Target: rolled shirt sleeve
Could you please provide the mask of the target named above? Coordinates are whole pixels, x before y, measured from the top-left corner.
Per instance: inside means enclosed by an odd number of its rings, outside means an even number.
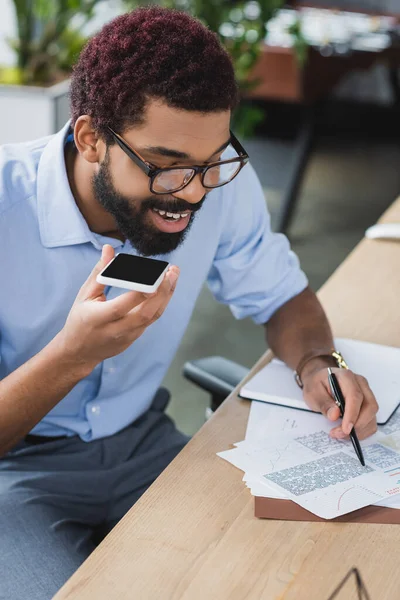
[[[308,284],[307,278],[300,267],[298,257],[291,249],[287,238],[282,234],[271,232],[270,217],[260,183],[251,165],[247,165],[239,175],[235,186],[225,186],[223,200],[225,205],[224,220],[220,242],[207,281],[209,288],[217,300],[229,306],[236,319],[251,317],[256,324],[266,323],[270,318],[282,305],[305,289]]]

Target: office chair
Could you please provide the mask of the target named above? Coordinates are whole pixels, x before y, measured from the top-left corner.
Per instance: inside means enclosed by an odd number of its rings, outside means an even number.
[[[183,369],[183,376],[202,389],[210,393],[211,397],[210,402],[210,406],[206,410],[206,419],[209,418],[248,373],[248,369],[228,359],[218,356],[212,356],[185,362]],[[152,406],[156,409],[162,411],[166,408],[170,399],[170,393],[168,389],[164,387],[160,387],[157,391],[153,399]]]
[[[228,359],[218,356],[211,356],[186,362],[183,368],[183,373],[184,377],[202,389],[210,393],[211,397],[210,406],[205,413],[208,418],[222,403],[248,373],[249,369]]]

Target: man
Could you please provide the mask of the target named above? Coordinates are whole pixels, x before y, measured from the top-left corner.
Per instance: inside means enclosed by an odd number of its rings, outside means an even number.
[[[188,15],[151,7],[116,18],[88,43],[76,66],[71,87],[71,123],[55,136],[24,144],[4,146],[1,152],[0,208],[0,456],[0,536],[0,597],[9,600],[25,597],[31,600],[50,598],[188,441],[164,413],[165,404],[156,393],[187,325],[197,297],[205,279],[218,301],[228,303],[237,319],[251,316],[258,324],[266,324],[268,342],[277,355],[299,371],[307,403],[335,422],[339,415],[328,390],[327,367],[337,364],[329,354],[334,342],[324,314],[284,236],[271,233],[262,190],[242,147],[228,127],[238,96],[230,60],[214,35]],[[157,292],[148,296],[97,284],[96,276],[117,251],[166,258],[172,265]],[[364,378],[336,369],[347,403],[343,422],[332,429],[333,437],[346,437],[354,423],[360,439],[376,431],[376,402]]]

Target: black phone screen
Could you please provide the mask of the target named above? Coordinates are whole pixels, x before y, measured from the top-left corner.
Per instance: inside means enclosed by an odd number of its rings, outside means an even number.
[[[153,285],[157,280],[168,265],[168,262],[121,253],[117,256],[107,268],[103,271],[102,276],[110,278],[122,280],[145,285]]]

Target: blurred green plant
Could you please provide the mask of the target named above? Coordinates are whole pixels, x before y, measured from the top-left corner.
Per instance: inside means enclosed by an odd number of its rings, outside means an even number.
[[[305,65],[308,57],[308,52],[309,46],[307,41],[303,34],[301,23],[299,17],[288,29],[288,33],[290,33],[292,37],[293,41],[293,47],[294,47],[298,63],[301,68]]]
[[[9,68],[0,68],[0,82],[36,85],[48,85],[65,77],[70,71],[86,40],[85,36],[81,33],[82,29],[92,17],[95,6],[102,0],[13,0],[17,26],[17,38],[8,40],[11,47],[16,52],[16,66]]]

